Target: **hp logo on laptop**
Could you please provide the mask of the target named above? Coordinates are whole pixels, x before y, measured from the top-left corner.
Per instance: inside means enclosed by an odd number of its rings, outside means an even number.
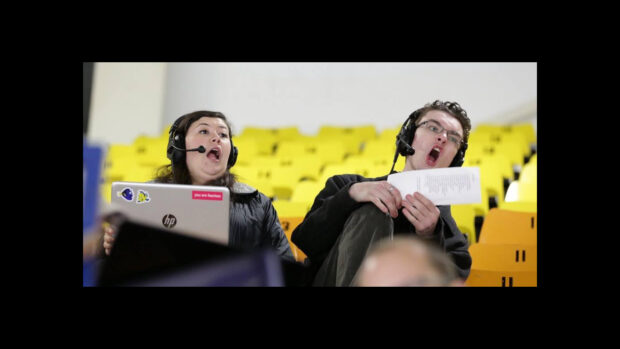
[[[167,214],[163,217],[162,222],[162,224],[167,228],[172,229],[176,224],[177,220],[175,216],[171,214]]]

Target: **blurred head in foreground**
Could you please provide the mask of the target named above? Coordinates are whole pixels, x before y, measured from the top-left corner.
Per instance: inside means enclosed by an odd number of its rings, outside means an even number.
[[[383,240],[374,246],[364,260],[356,278],[355,286],[432,286],[436,287],[457,286],[464,286],[463,281],[459,279],[454,265],[448,256],[436,247],[413,236],[398,236],[391,240]]]

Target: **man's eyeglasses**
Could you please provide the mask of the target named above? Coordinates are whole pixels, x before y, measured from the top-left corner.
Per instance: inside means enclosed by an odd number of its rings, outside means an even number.
[[[437,122],[433,120],[428,120],[418,124],[418,127],[422,127],[425,129],[429,130],[438,135],[442,134],[446,131],[448,141],[454,144],[455,146],[460,147],[462,141],[462,137],[457,133],[455,131],[447,130],[443,127]]]

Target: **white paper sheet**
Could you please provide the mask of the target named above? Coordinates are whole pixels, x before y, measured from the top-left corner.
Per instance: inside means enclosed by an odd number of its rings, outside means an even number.
[[[474,203],[481,203],[481,192],[479,167],[453,167],[446,168],[407,171],[387,176],[387,181],[399,190],[403,199],[408,194],[419,192],[429,199],[436,205],[444,205]]]

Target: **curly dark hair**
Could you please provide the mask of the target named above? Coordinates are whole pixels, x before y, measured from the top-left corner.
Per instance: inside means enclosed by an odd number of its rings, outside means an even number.
[[[154,181],[158,183],[185,184],[192,184],[190,174],[184,157],[183,161],[173,162],[167,165],[160,167],[157,171],[157,175]],[[213,117],[222,119],[228,128],[230,139],[233,136],[231,127],[224,114],[218,112],[204,111],[197,111],[183,115],[177,121],[176,133],[181,134],[183,139],[187,131],[194,122],[203,117]],[[224,186],[231,190],[236,180],[236,176],[230,172],[228,167],[223,176],[203,184],[203,185]]]

